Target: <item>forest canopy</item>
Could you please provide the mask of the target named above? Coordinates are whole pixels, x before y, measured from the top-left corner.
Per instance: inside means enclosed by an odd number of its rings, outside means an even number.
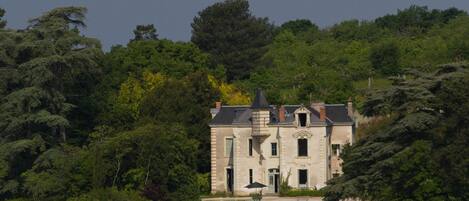
[[[274,24],[268,18],[255,16],[250,10],[248,0],[228,0],[216,3],[200,11],[192,22],[191,41],[177,42],[160,37],[154,24],[141,24],[129,31],[135,34],[126,45],[114,45],[109,52],[103,52],[99,40],[82,34],[87,10],[83,7],[62,7],[53,9],[29,21],[29,25],[23,29],[6,28],[5,11],[0,8],[0,199],[16,201],[43,200],[59,201],[110,200],[160,200],[165,201],[196,200],[209,193],[210,148],[208,123],[211,119],[210,109],[217,100],[230,105],[248,105],[255,89],[262,88],[272,104],[305,104],[319,100],[328,103],[344,103],[351,97],[362,114],[372,117],[387,118],[384,122],[364,132],[356,145],[346,148],[344,156],[344,175],[330,181],[325,190],[326,200],[337,200],[345,198],[360,198],[366,200],[468,200],[468,145],[467,121],[469,95],[464,87],[468,84],[469,34],[469,17],[465,11],[454,8],[443,10],[414,6],[369,21],[347,20],[322,29],[308,19],[293,19],[282,24]]]

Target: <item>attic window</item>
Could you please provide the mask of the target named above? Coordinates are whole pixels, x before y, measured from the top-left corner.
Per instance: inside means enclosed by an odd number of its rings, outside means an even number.
[[[306,127],[307,118],[307,114],[305,113],[300,113],[299,115],[298,113],[299,122],[299,126],[302,127]]]

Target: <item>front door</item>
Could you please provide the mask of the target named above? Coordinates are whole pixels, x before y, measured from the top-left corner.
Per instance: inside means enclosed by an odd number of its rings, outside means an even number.
[[[279,174],[275,174],[274,177],[274,191],[275,193],[279,193],[279,189],[280,181]]]
[[[228,192],[232,192],[233,190],[233,172],[231,168],[227,168],[226,171],[226,180],[227,184],[226,182],[227,190]]]
[[[279,193],[280,177],[279,170],[277,169],[269,169],[268,178],[269,183],[268,184],[268,189],[270,193]]]

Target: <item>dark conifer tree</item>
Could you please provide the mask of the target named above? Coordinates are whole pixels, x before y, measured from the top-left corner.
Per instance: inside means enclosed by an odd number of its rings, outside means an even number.
[[[194,19],[192,25],[192,36],[191,40],[201,49],[210,53],[215,63],[225,66],[228,81],[248,78],[251,71],[255,68],[257,63],[266,51],[266,45],[271,42],[273,33],[273,26],[269,23],[267,18],[258,18],[252,15],[249,9],[249,3],[245,0],[227,0],[227,1],[216,3],[202,10]]]

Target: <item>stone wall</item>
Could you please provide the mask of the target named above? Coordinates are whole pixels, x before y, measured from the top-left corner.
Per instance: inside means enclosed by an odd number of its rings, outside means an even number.
[[[293,126],[271,126],[267,128],[270,135],[263,137],[252,137],[252,129],[250,126],[228,127],[220,127],[212,128],[211,136],[212,160],[212,192],[222,192],[227,190],[226,179],[226,168],[233,168],[234,172],[234,181],[233,186],[235,195],[246,195],[255,191],[244,187],[249,184],[249,169],[253,169],[253,180],[268,185],[268,169],[279,169],[281,175],[284,179],[290,174],[288,184],[294,188],[298,188],[299,180],[298,169],[308,169],[308,181],[307,183],[309,188],[322,188],[335,170],[341,170],[339,165],[341,161],[335,158],[331,157],[331,171],[329,168],[329,159],[331,144],[346,144],[352,142],[352,126],[348,125],[340,126],[334,126],[328,129],[331,135],[326,134],[326,124],[322,125],[300,128]],[[300,138],[308,139],[308,156],[299,158],[297,140]],[[225,155],[225,138],[233,138],[234,145],[232,158]],[[277,142],[278,156],[271,156],[271,142]],[[249,156],[249,139],[253,139],[253,149],[252,156]]]

